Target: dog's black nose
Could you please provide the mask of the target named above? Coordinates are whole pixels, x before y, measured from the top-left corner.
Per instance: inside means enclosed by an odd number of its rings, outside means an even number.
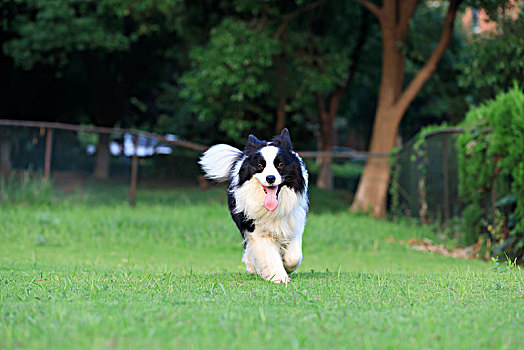
[[[266,177],[266,181],[270,184],[273,184],[275,182],[276,178],[274,175],[269,175]]]

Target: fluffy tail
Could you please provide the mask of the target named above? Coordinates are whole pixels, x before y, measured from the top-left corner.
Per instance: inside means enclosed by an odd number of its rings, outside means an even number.
[[[214,180],[218,182],[223,182],[228,181],[231,172],[236,162],[243,156],[243,152],[236,148],[225,144],[219,144],[214,146],[213,146],[205,152],[201,158],[199,163],[205,173],[206,178]]]

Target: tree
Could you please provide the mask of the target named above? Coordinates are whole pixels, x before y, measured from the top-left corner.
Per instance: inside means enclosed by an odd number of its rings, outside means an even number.
[[[367,40],[374,32],[371,28],[373,24],[369,19],[367,11],[363,13],[358,4],[345,1],[315,1],[292,12],[289,16],[302,10],[303,15],[297,17],[287,25],[284,32],[286,39],[282,44],[288,66],[286,70],[289,82],[286,96],[289,102],[286,106],[290,116],[305,119],[300,117],[313,107],[315,118],[317,149],[322,152],[322,156],[318,157],[319,171],[316,181],[318,187],[329,190],[333,188],[333,176],[331,168],[332,158],[330,154],[339,139],[335,124],[343,116],[338,113],[346,95],[346,91],[350,88],[356,74],[360,59],[364,52]],[[348,113],[344,111],[343,115],[347,120]]]
[[[216,127],[224,136],[226,140],[238,142],[247,136],[247,130],[254,133],[266,133],[268,124],[273,124],[278,131],[286,125],[289,108],[294,98],[301,70],[293,65],[296,53],[294,44],[297,28],[293,25],[301,15],[308,13],[324,4],[327,0],[319,0],[307,3],[300,1],[276,1],[260,2],[247,0],[237,2],[227,15],[223,16],[221,21],[210,30],[210,37],[207,44],[194,46],[190,52],[191,69],[182,76],[181,97],[187,100],[200,122],[208,123],[215,120]]]
[[[14,21],[17,36],[3,45],[4,51],[13,58],[16,64],[28,70],[38,66],[47,65],[55,67],[57,75],[77,74],[82,76],[90,88],[91,106],[90,110],[93,123],[99,126],[113,127],[122,119],[126,103],[140,85],[160,78],[163,64],[168,58],[173,56],[173,43],[178,40],[176,35],[178,22],[182,8],[181,3],[165,0],[139,2],[128,0],[87,0],[47,1],[25,0],[26,8]],[[97,150],[97,159],[93,175],[98,178],[107,178],[109,174],[109,134],[100,134]]]
[[[222,132],[231,140],[238,142],[244,139],[246,130],[253,132],[266,129],[268,124],[272,124],[274,114],[274,110],[271,105],[271,76],[266,73],[273,65],[273,56],[277,54],[279,48],[278,41],[272,38],[271,32],[266,29],[256,30],[245,21],[236,18],[226,17],[221,23],[212,29],[209,42],[204,46],[195,46],[190,53],[192,68],[184,74],[181,80],[183,87],[181,94],[183,98],[191,100],[192,110],[200,121],[216,120],[218,129]]]
[[[469,90],[473,102],[477,104],[486,99],[494,98],[499,93],[506,91],[512,87],[514,81],[524,82],[524,60],[522,52],[524,45],[524,16],[522,12],[515,18],[510,15],[498,19],[499,30],[495,32],[476,34],[469,38],[470,43],[464,50],[465,59],[458,65],[460,72],[458,82],[461,87]],[[512,13],[509,8],[507,12]]]
[[[345,77],[341,80],[336,82],[328,93],[326,99],[324,91],[316,91],[316,98],[320,122],[320,132],[319,137],[320,151],[324,153],[320,160],[320,164],[317,185],[320,189],[332,190],[334,186],[332,170],[332,158],[331,153],[337,139],[335,128],[335,119],[337,116],[342,98],[354,79],[364,46],[366,42],[369,32],[370,22],[368,12],[364,12],[360,17],[360,26],[358,30],[358,36],[351,51],[350,56],[346,58],[347,62],[347,72]],[[347,41],[349,35],[345,32]],[[334,51],[339,48],[330,48]],[[322,70],[327,67],[321,67]]]
[[[406,59],[404,49],[407,43],[411,20],[418,6],[418,0],[390,1],[383,1],[382,8],[367,0],[356,0],[376,16],[379,22],[382,35],[382,69],[378,100],[369,152],[388,155],[394,147],[399,125],[405,112],[426,81],[431,77],[451,40],[456,14],[462,0],[450,0],[447,12],[442,26],[440,39],[429,57],[414,77],[404,89],[404,83]],[[386,213],[386,198],[389,180],[390,166],[387,156],[369,157],[364,169],[352,206],[353,211],[371,209],[375,217],[383,217]]]
[[[317,0],[309,2],[296,1],[278,2],[266,2],[258,6],[250,1],[240,1],[235,9],[211,30],[209,43],[202,47],[194,47],[191,51],[192,69],[184,74],[182,81],[182,97],[189,101],[200,122],[211,123],[214,119],[217,127],[229,139],[238,142],[246,136],[246,131],[267,133],[267,124],[273,124],[278,133],[288,123],[294,123],[294,128],[318,129],[318,143],[307,143],[329,154],[336,142],[335,120],[346,91],[350,86],[357,71],[358,62],[364,48],[372,23],[367,12],[363,12],[358,4],[350,2]],[[316,180],[319,187],[330,190],[333,186],[333,177],[331,171],[331,157],[321,157],[320,173]]]

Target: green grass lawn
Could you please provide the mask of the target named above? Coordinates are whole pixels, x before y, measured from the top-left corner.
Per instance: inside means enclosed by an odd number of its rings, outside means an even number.
[[[67,348],[231,349],[240,348],[316,349],[379,348],[476,348],[515,349],[524,347],[524,274],[517,268],[497,272],[484,262],[461,260],[414,251],[386,239],[393,236],[397,241],[415,237],[436,238],[427,227],[373,220],[365,216],[347,214],[347,200],[342,193],[328,194],[312,190],[312,203],[304,238],[304,262],[287,286],[271,284],[245,272],[240,261],[242,250],[240,235],[229,216],[223,189],[171,191],[139,191],[137,208],[128,208],[123,187],[119,190],[80,193],[65,199],[55,199],[37,204],[1,205],[0,210],[0,348],[54,349]]]

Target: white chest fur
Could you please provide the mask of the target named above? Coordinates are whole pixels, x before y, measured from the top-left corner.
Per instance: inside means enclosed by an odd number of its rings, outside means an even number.
[[[271,236],[278,241],[284,243],[295,239],[297,235],[302,235],[304,228],[306,219],[308,202],[305,194],[298,194],[286,186],[282,187],[279,193],[278,200],[279,204],[275,211],[268,211],[263,205],[265,196],[265,192],[257,179],[253,178],[235,190],[236,208],[237,212],[244,212],[248,219],[254,220],[256,234]]]

